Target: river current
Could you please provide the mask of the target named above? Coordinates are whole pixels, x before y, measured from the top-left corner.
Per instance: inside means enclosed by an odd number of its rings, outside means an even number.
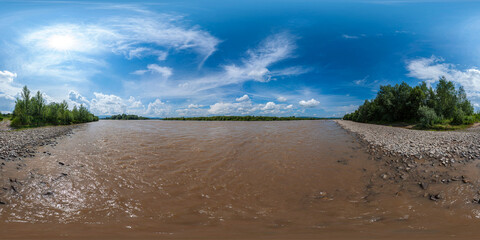
[[[332,121],[237,122],[151,121],[101,121],[82,125],[74,130],[74,134],[60,138],[57,145],[40,147],[35,157],[24,159],[26,165],[15,174],[21,185],[17,193],[5,197],[9,204],[0,207],[0,238],[114,238],[204,238],[276,239],[281,238],[357,238],[372,239],[379,238],[400,239],[410,236],[454,239],[457,234],[475,234],[473,226],[478,223],[471,211],[444,209],[427,199],[406,194],[395,194],[395,190],[383,185],[380,193],[372,190],[372,181],[383,164],[371,157],[357,139]],[[16,171],[5,166],[4,171]]]

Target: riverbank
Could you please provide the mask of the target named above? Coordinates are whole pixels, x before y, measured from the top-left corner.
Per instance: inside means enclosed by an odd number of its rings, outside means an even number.
[[[357,136],[367,147],[367,151],[373,156],[375,160],[383,163],[385,167],[378,170],[373,182],[382,183],[378,178],[399,185],[399,191],[408,191],[415,194],[424,196],[433,201],[438,201],[447,206],[473,203],[477,205],[480,201],[480,188],[479,175],[477,170],[480,166],[480,133],[474,129],[467,131],[460,131],[440,132],[415,130],[341,120],[335,121],[343,128]]]
[[[11,161],[26,157],[30,157],[35,155],[35,150],[38,146],[51,145],[56,144],[55,138],[65,135],[71,134],[73,129],[77,126],[54,126],[52,127],[44,127],[20,130],[18,131],[13,130],[7,131],[0,131],[0,160]]]

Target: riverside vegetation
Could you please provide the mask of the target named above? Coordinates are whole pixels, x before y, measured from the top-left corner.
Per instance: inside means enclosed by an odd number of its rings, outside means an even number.
[[[429,86],[424,82],[417,86],[413,87],[404,82],[401,84],[381,86],[376,98],[372,100],[366,100],[355,112],[345,115],[342,119],[366,123],[385,123],[404,122],[416,124],[416,128],[425,129],[447,130],[463,128],[476,122],[480,121],[480,113],[474,114],[474,109],[471,103],[467,98],[464,88],[461,87],[457,90],[452,82],[447,80],[445,77],[441,77],[435,89]]]
[[[109,120],[148,120],[149,118],[136,115],[126,114],[120,114],[116,115],[113,115],[109,117],[105,117],[104,119]]]
[[[78,109],[75,105],[72,110],[68,110],[68,105],[65,100],[61,103],[57,103],[53,102],[47,105],[40,90],[33,96],[31,96],[31,92],[25,85],[21,93],[21,98],[17,98],[14,110],[11,117],[11,126],[16,128],[27,127],[35,127],[49,125],[69,125],[75,123],[83,123],[87,122],[98,121],[98,117],[89,112],[82,104]]]

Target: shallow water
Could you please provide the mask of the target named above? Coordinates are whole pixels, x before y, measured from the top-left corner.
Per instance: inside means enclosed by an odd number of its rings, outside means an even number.
[[[15,186],[15,191],[10,189],[2,195],[8,204],[0,206],[0,236],[7,238],[84,238],[88,237],[117,238],[269,238],[273,239],[284,238],[395,238],[416,237],[437,239],[476,236],[480,231],[475,229],[478,222],[476,209],[448,208],[411,193],[399,191],[397,186],[377,184],[372,188],[372,179],[376,179],[382,163],[372,159],[356,139],[331,121],[240,122],[130,121],[101,121],[83,125],[75,130],[73,135],[59,139],[56,147],[41,147],[36,157],[24,159],[24,165],[10,163],[2,169],[2,176],[13,175],[14,183],[3,177],[4,186]]]

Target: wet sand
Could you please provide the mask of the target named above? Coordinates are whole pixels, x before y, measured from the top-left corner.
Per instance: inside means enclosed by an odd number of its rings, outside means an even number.
[[[230,238],[243,239],[402,239],[406,238],[439,239],[473,238],[480,232],[476,227],[479,223],[480,207],[457,198],[453,201],[446,192],[440,199],[434,201],[424,194],[450,188],[460,194],[470,185],[460,180],[447,184],[429,184],[426,190],[419,186],[412,174],[407,174],[407,179],[402,179],[390,162],[401,161],[398,157],[370,153],[368,143],[360,140],[356,134],[344,130],[333,121],[241,122],[103,121],[82,125],[73,130],[75,134],[58,138],[58,144],[38,147],[35,156],[12,161],[4,161],[1,171],[3,187],[0,197],[6,204],[0,206],[0,235],[7,239],[31,239],[96,238],[127,239],[131,238],[218,239]]]

